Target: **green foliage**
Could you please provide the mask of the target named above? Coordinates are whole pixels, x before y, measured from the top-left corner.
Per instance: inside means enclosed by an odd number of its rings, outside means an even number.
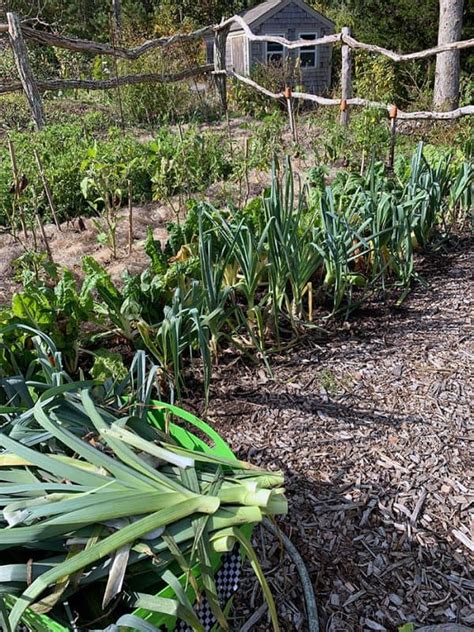
[[[312,118],[312,124],[318,131],[318,135],[314,141],[313,146],[316,162],[323,166],[328,163],[335,163],[339,165],[345,162],[355,169],[373,156],[380,160],[385,160],[388,152],[390,134],[389,121],[386,111],[366,107],[360,111],[351,111],[348,128],[344,127],[339,123],[339,112],[328,108],[324,111],[316,113]],[[413,141],[410,142],[409,152],[413,147]]]
[[[285,110],[286,105],[283,99],[279,101],[271,98],[257,91],[253,88],[237,80],[230,80],[229,85],[229,104],[231,109],[241,114],[249,115],[260,118]],[[256,64],[251,70],[251,78],[260,85],[274,93],[282,93],[287,85],[296,86],[302,83],[300,73],[292,61],[287,61],[283,64]]]
[[[17,157],[19,173],[26,175],[29,185],[24,193],[24,204],[33,210],[38,209],[49,219],[49,210],[33,154],[33,149],[37,150],[43,164],[47,178],[52,190],[55,204],[60,219],[66,219],[90,212],[90,207],[81,190],[82,173],[81,166],[85,160],[89,160],[92,169],[93,155],[95,152],[97,164],[107,165],[109,170],[116,169],[115,165],[124,165],[123,169],[134,182],[134,194],[137,199],[144,197],[150,198],[151,184],[146,169],[146,149],[130,136],[112,129],[104,140],[98,140],[93,143],[91,133],[81,125],[73,124],[51,125],[43,131],[34,134],[20,133],[11,134]],[[0,197],[2,201],[0,208],[0,224],[5,222],[5,209],[11,213],[13,198],[8,193],[12,180],[11,170],[7,149],[4,144],[0,149]],[[101,170],[105,177],[105,166]]]
[[[154,239],[152,227],[147,227],[147,237],[144,248],[145,252],[151,260],[151,269],[156,274],[163,274],[166,270],[167,262],[161,247],[161,243]]]
[[[103,383],[112,378],[115,381],[122,381],[127,377],[128,371],[123,362],[122,356],[117,353],[113,353],[105,349],[101,349],[94,353],[94,363],[90,371],[91,376],[93,379]]]
[[[195,127],[191,127],[184,132],[175,133],[168,129],[160,130],[155,140],[148,145],[151,153],[150,163],[155,199],[166,199],[175,194],[179,193],[203,190],[214,181],[224,178],[230,174],[232,167],[224,136],[208,132],[200,133]]]
[[[111,251],[114,258],[117,258],[117,228],[119,220],[118,211],[122,205],[129,174],[134,165],[135,159],[126,164],[108,156],[100,156],[96,142],[93,147],[88,149],[87,156],[81,165],[81,170],[85,176],[81,182],[81,192],[100,219],[95,221],[97,227],[99,231],[99,238],[104,234],[105,240]]]
[[[336,22],[336,29],[340,30],[343,26],[351,26],[354,36],[363,41],[407,53],[425,49],[435,44],[437,37],[437,32],[439,8],[437,3],[430,0],[422,0],[416,4],[409,0],[401,0],[388,6],[384,0],[346,0],[342,2],[338,0],[311,0],[310,3]]]
[[[396,101],[397,95],[397,84],[396,80],[395,63],[381,55],[366,53],[357,53],[355,57],[355,70],[354,93],[366,99],[386,103],[392,103]]]
[[[185,119],[192,120],[206,113],[207,104],[204,100],[204,96],[197,97],[197,90],[193,90],[194,84],[184,81],[173,83],[157,83],[130,85],[121,88],[121,96],[127,121],[134,123],[152,125],[171,123]],[[163,56],[155,51],[151,54],[144,56],[132,62],[124,62],[120,64],[120,74],[171,74],[178,71],[176,51],[174,51],[172,64],[170,62],[169,51],[164,52]],[[183,59],[180,66],[197,65],[193,59]]]
[[[64,354],[64,359],[71,371],[75,371],[77,367],[79,350],[82,336],[82,323],[94,321],[93,303],[91,294],[86,286],[78,292],[75,278],[70,271],[64,270],[60,277],[40,277],[36,275],[23,275],[24,290],[13,295],[11,309],[0,317],[0,326],[10,327],[4,339],[5,344],[24,345],[28,350],[30,335],[27,330],[17,330],[18,338],[12,338],[13,334],[10,326],[21,324],[41,331],[52,338],[58,350]],[[4,371],[9,361],[6,354],[4,354]],[[26,359],[30,358],[27,352]],[[0,368],[2,363],[0,358]]]

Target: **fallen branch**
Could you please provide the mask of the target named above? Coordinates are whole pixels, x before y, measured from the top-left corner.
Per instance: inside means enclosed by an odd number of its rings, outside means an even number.
[[[279,43],[289,50],[300,48],[304,46],[326,45],[342,41],[342,33],[333,34],[312,40],[301,39],[297,40],[289,40],[281,36],[261,35],[255,35],[243,18],[238,15],[236,15],[226,20],[214,28],[214,31],[218,32],[228,27],[234,23],[238,23],[250,41],[259,42],[270,42]]]
[[[130,60],[134,60],[151,51],[160,48],[166,48],[181,43],[199,40],[227,29],[233,24],[237,23],[250,41],[279,43],[289,50],[301,48],[303,46],[318,46],[336,43],[342,43],[352,48],[381,54],[397,62],[408,61],[430,57],[442,52],[464,49],[474,47],[474,38],[445,44],[421,51],[405,54],[400,54],[380,46],[364,43],[345,33],[336,33],[312,40],[289,40],[283,37],[267,35],[256,35],[241,16],[235,15],[217,25],[204,27],[190,33],[179,33],[169,37],[157,38],[146,41],[141,45],[133,48],[115,47],[109,44],[84,39],[61,36],[50,32],[37,30],[23,24],[21,28],[24,37],[40,44],[63,48],[77,52],[99,55],[107,55]],[[0,33],[8,32],[8,24],[0,24]]]
[[[268,610],[268,606],[265,601],[254,613],[246,623],[241,627],[239,632],[251,632],[256,624],[257,624],[266,612]]]

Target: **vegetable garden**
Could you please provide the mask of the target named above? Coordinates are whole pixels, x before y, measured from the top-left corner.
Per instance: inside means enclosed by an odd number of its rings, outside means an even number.
[[[382,577],[389,537],[383,532],[380,544],[359,534],[382,506],[372,531],[382,533],[389,511],[402,511],[410,524],[394,523],[406,536],[392,548],[400,556],[416,542],[427,547],[427,535],[416,530],[430,486],[423,477],[421,493],[412,512],[399,500],[387,507],[382,486],[360,501],[365,479],[379,466],[408,472],[377,449],[379,460],[342,489],[342,506],[316,502],[308,481],[327,464],[328,452],[306,455],[304,443],[321,450],[309,437],[314,420],[300,432],[298,419],[277,430],[279,395],[262,387],[271,383],[277,391],[294,381],[285,368],[305,376],[301,408],[313,411],[305,389],[317,380],[328,402],[317,413],[323,421],[340,391],[351,382],[350,371],[336,378],[331,366],[315,371],[314,354],[365,319],[376,306],[400,311],[431,284],[425,263],[465,241],[474,205],[473,132],[467,121],[401,130],[396,159],[385,163],[391,136],[386,115],[374,109],[351,113],[350,125],[341,128],[332,114],[298,111],[300,138],[288,134],[281,106],[231,83],[228,99],[244,112],[261,112],[261,121],[243,118],[210,124],[180,120],[156,130],[125,132],[97,113],[52,125],[39,132],[9,131],[0,146],[0,251],[0,342],[0,629],[104,631],[178,629],[178,622],[192,630],[271,629],[319,630],[318,613],[327,629],[395,629],[405,623],[440,621],[438,596],[428,608],[397,615],[368,611],[340,628],[337,614],[371,593],[368,576]],[[348,580],[323,587],[324,605],[313,591],[323,581],[313,567],[313,549],[330,558],[337,533],[346,533],[345,511],[361,510],[358,525],[351,531],[352,543],[362,540],[371,557],[360,591]],[[243,585],[252,607],[243,621],[242,599],[222,592],[222,574],[235,557],[248,559],[253,573],[244,572]],[[254,429],[231,404],[229,410],[244,434],[213,420],[235,395],[237,402],[264,407],[265,426]],[[329,551],[305,536],[326,511],[344,516],[328,530]],[[285,534],[306,491],[315,507],[291,533],[305,550],[302,559]],[[349,451],[325,478],[335,487],[365,448],[359,445],[357,458]],[[253,386],[242,400],[226,375],[234,372],[237,385],[249,374]],[[65,266],[60,245],[77,240],[78,256]],[[272,569],[279,543],[291,561],[280,583],[274,572],[283,566],[283,552]],[[456,539],[470,549],[473,541],[456,525]],[[289,608],[285,596],[301,584],[304,589]],[[465,588],[464,566],[448,584]],[[386,598],[398,608],[402,604],[398,586]],[[460,606],[455,620],[470,623]],[[350,419],[349,429],[368,423],[364,421]],[[344,429],[334,445],[349,440]],[[194,407],[209,424],[187,411]],[[316,376],[304,374],[306,364]]]

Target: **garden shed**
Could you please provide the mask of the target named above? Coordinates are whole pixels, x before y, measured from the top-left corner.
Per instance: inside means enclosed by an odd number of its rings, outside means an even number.
[[[321,94],[328,90],[331,81],[332,45],[318,46],[309,46],[290,51],[278,43],[266,42],[254,42],[249,40],[239,24],[233,23],[227,42],[226,61],[227,68],[248,76],[256,66],[263,64],[282,65],[291,58],[297,63],[298,76],[307,91],[316,94]],[[334,33],[334,23],[302,0],[267,0],[240,14],[246,23],[256,35],[268,35],[284,37],[289,40],[305,39],[312,40]],[[212,56],[212,43],[208,44],[208,56]]]

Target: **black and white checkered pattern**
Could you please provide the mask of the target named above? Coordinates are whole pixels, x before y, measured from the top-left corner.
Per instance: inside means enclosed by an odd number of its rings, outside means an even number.
[[[220,605],[223,609],[232,596],[238,589],[241,573],[241,563],[240,548],[237,544],[232,551],[224,556],[221,568],[216,575],[216,585]],[[209,632],[217,623],[207,600],[204,596],[195,612],[206,631]],[[175,628],[175,632],[193,632],[192,628],[184,622],[180,621]]]

